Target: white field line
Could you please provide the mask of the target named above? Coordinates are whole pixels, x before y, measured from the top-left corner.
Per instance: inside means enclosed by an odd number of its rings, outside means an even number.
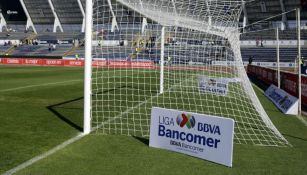
[[[41,160],[53,154],[58,151],[75,142],[79,140],[83,137],[86,136],[82,133],[62,143],[48,151],[29,160],[8,171],[1,175],[11,175],[33,164],[36,162]],[[70,83],[75,82],[83,81],[83,79],[76,79],[78,80],[73,80],[58,82],[41,84],[35,85],[25,86],[14,88],[2,90],[0,90],[0,92],[5,92],[17,90],[30,88],[44,86],[54,85]]]
[[[296,117],[306,126],[307,126],[307,122],[304,116],[301,116],[297,115]]]
[[[74,80],[64,81],[58,82],[48,83],[42,84],[32,85],[24,86],[13,88],[8,89],[0,90],[0,92],[6,92],[13,91],[17,90],[30,88],[37,87],[45,86],[54,85],[63,84],[75,82],[83,81],[83,79],[78,79]]]
[[[25,168],[30,166],[35,163],[53,154],[71,144],[79,140],[85,136],[86,136],[85,134],[81,133],[76,136],[62,143],[46,152],[31,159],[9,170],[2,174],[3,175],[10,175],[14,174],[19,171]],[[52,85],[57,84],[63,84],[72,82],[83,81],[83,79],[78,79],[80,80],[74,80],[59,82],[42,84],[38,85],[25,86],[16,88],[8,89],[0,91],[0,92],[9,91],[27,88],[35,87]],[[110,122],[114,120],[115,120],[115,118],[113,119],[105,122]],[[123,113],[128,113],[129,111],[125,112]]]
[[[71,144],[79,140],[85,136],[87,136],[86,135],[82,133],[66,141],[61,144],[42,154],[31,159],[4,173],[1,175],[11,175],[25,168],[30,166],[35,163],[53,154]],[[102,123],[98,126],[94,128],[93,129],[92,131],[96,130],[104,124],[106,124],[115,120],[119,118],[122,118],[122,116],[139,107],[143,105],[148,102],[148,101],[156,98],[160,95],[162,95],[159,93],[154,96],[144,101],[133,107],[128,109],[124,112],[119,115],[115,116],[114,118],[110,119],[105,122]],[[170,90],[184,82],[182,82],[178,84],[173,86],[165,91],[166,92],[170,91]]]
[[[78,134],[78,135],[66,141],[50,150],[44,153],[29,160],[8,171],[2,174],[3,175],[11,175],[33,164],[53,154],[69,145],[79,140],[85,136],[83,133],[82,134]]]
[[[307,126],[307,122],[305,118],[303,116],[295,115],[295,117],[299,120],[306,126]],[[256,85],[254,83],[253,86],[254,87],[263,93],[264,93],[264,90],[263,90]]]
[[[93,131],[94,131],[98,129],[104,125],[105,124],[107,124],[117,119],[120,119],[121,118],[126,114],[133,110],[138,108],[147,103],[147,102],[152,100],[158,97],[159,97],[160,93],[158,93],[154,96],[153,96],[146,100],[128,109],[122,113],[118,115],[113,118],[111,118],[108,120],[104,122],[103,122],[97,126],[93,128],[92,132]],[[165,92],[163,93],[168,92],[177,86],[180,85],[188,80],[190,79],[188,79],[186,80],[175,85],[174,85],[165,91],[163,91]]]

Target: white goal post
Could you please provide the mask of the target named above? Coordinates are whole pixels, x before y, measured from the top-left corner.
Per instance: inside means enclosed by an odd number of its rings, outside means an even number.
[[[92,67],[92,40],[93,12],[93,0],[86,0],[86,8],[85,25],[86,23],[85,32],[85,57],[84,78],[84,124],[83,129],[84,134],[89,134],[91,131],[91,87]]]
[[[181,0],[86,0],[85,64],[84,87],[84,134],[88,134],[95,129],[95,133],[129,135],[145,137],[149,136],[150,111],[153,106],[231,118],[235,119],[235,143],[242,144],[251,144],[269,146],[287,146],[288,142],[275,127],[267,115],[254,91],[245,71],[241,55],[238,22],[242,9],[242,0],[195,0],[191,1]]]

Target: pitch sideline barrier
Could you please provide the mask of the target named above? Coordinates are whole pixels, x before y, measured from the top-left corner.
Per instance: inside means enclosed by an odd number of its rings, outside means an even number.
[[[26,65],[47,66],[62,66],[79,67],[83,67],[84,65],[84,60],[69,60],[49,59],[35,59],[27,58],[29,59],[17,58],[0,58],[0,64],[9,65]],[[107,61],[103,60],[101,61],[93,61],[93,66],[103,67],[122,68],[155,68],[154,63],[153,61],[127,61],[115,60]]]
[[[84,60],[73,60],[55,59],[51,59],[29,58],[0,58],[0,64],[9,65],[21,65],[44,66],[62,66],[79,67],[83,67],[84,65]],[[91,63],[93,67],[97,67],[120,68],[132,68],[155,69],[160,69],[160,66],[156,64],[152,61],[137,61],[115,60],[108,60],[110,61],[102,60],[95,60]],[[196,65],[182,66],[179,65],[173,66],[166,65],[164,66],[166,70],[181,70],[200,71],[198,70],[213,72],[217,71],[221,71],[231,73],[235,70],[233,69],[226,68],[222,65],[213,65],[209,67],[207,66],[200,66]]]
[[[277,86],[278,84],[277,71],[273,69],[269,68],[252,65],[248,65],[247,69],[247,73],[252,76],[262,81],[268,85],[269,85],[273,84]],[[281,88],[290,94],[296,97],[298,97],[298,91],[297,86],[298,78],[297,74],[288,72],[281,71],[280,74],[281,78]],[[307,76],[303,75],[302,76],[302,104],[307,107]]]

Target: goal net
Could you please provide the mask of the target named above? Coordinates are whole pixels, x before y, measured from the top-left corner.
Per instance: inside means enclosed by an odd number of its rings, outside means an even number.
[[[241,0],[155,0],[94,0],[93,25],[93,61],[94,67],[92,71],[92,102],[91,116],[92,128],[95,132],[105,134],[118,134],[145,137],[149,136],[150,115],[152,107],[159,107],[224,117],[235,119],[235,143],[274,146],[284,146],[288,143],[271,122],[259,101],[245,72],[241,56],[238,23],[242,2]]]

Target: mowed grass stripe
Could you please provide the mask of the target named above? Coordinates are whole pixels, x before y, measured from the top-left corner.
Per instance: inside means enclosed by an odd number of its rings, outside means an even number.
[[[167,174],[176,175],[195,174],[193,175],[212,174],[222,175],[225,174],[232,174],[236,175],[241,174],[268,174],[277,175],[284,174],[299,175],[307,173],[306,163],[307,159],[307,128],[302,125],[297,119],[283,114],[278,111],[270,101],[266,99],[262,93],[257,89],[256,92],[266,110],[281,131],[293,145],[293,148],[285,147],[280,148],[276,147],[263,147],[257,146],[236,144],[234,148],[234,164],[233,169],[188,156],[172,152],[148,147],[148,140],[139,138],[122,136],[107,135],[90,135],[69,146],[55,154],[17,173],[17,175],[40,174],[66,175],[75,174],[73,175],[96,174],[115,174],[140,175],[144,174],[151,175],[162,175]],[[183,161],[187,165],[183,168],[177,168]]]
[[[247,145],[235,145],[234,168],[231,169],[202,160],[179,154],[161,150],[148,148],[148,139],[144,139],[121,136],[111,136],[91,135],[81,140],[52,156],[39,162],[28,168],[16,174],[58,174],[60,175],[71,174],[147,174],[151,175],[166,174],[202,174],[205,172],[209,174],[304,174],[307,170],[305,164],[307,160],[306,129],[297,119],[280,113],[259,91],[257,94],[260,98],[269,114],[272,118],[274,123],[287,138],[293,146],[293,148],[278,148],[262,147]],[[64,116],[74,116],[82,121],[82,106],[80,110],[80,104],[82,104],[83,84],[76,83],[65,86],[38,88],[32,91],[20,91],[13,93],[1,93],[0,97],[22,99],[19,104],[13,101],[0,101],[0,174],[5,171],[37,155],[43,153],[66,140],[70,138],[68,135],[74,136],[78,131],[57,118],[50,111],[46,110],[46,106],[55,105],[55,109]],[[63,71],[61,76],[56,77],[61,81],[71,75],[67,71]],[[188,165],[190,165],[182,169],[177,167],[183,162]],[[67,101],[59,106],[55,104]]]
[[[79,68],[73,68],[69,69],[64,67],[63,68],[51,67],[35,67],[31,66],[21,67],[20,66],[14,67],[10,66],[6,67],[1,66],[0,73],[0,90],[11,89],[19,87],[30,86],[49,83],[66,81],[71,80],[78,80],[83,79],[83,69]],[[36,71],[41,70],[38,72]]]
[[[1,66],[0,73],[0,164],[0,174],[34,157],[47,151],[77,134],[79,130],[71,126],[67,121],[74,123],[78,126],[83,127],[82,118],[83,108],[81,107],[83,94],[83,83],[82,81],[83,69],[67,68],[63,69],[51,67],[40,67]],[[9,91],[1,91],[8,88],[14,88]],[[79,98],[80,100],[73,102],[67,102]],[[56,106],[64,101],[65,105]],[[45,71],[37,72],[44,69]]]
[[[52,86],[57,85],[55,86],[62,85],[78,82],[83,82],[83,79],[79,79],[77,80],[71,80],[58,82],[48,83],[42,84],[32,85],[24,86],[13,88],[0,90],[0,92],[5,92],[18,90],[30,88],[42,87],[43,86]]]

